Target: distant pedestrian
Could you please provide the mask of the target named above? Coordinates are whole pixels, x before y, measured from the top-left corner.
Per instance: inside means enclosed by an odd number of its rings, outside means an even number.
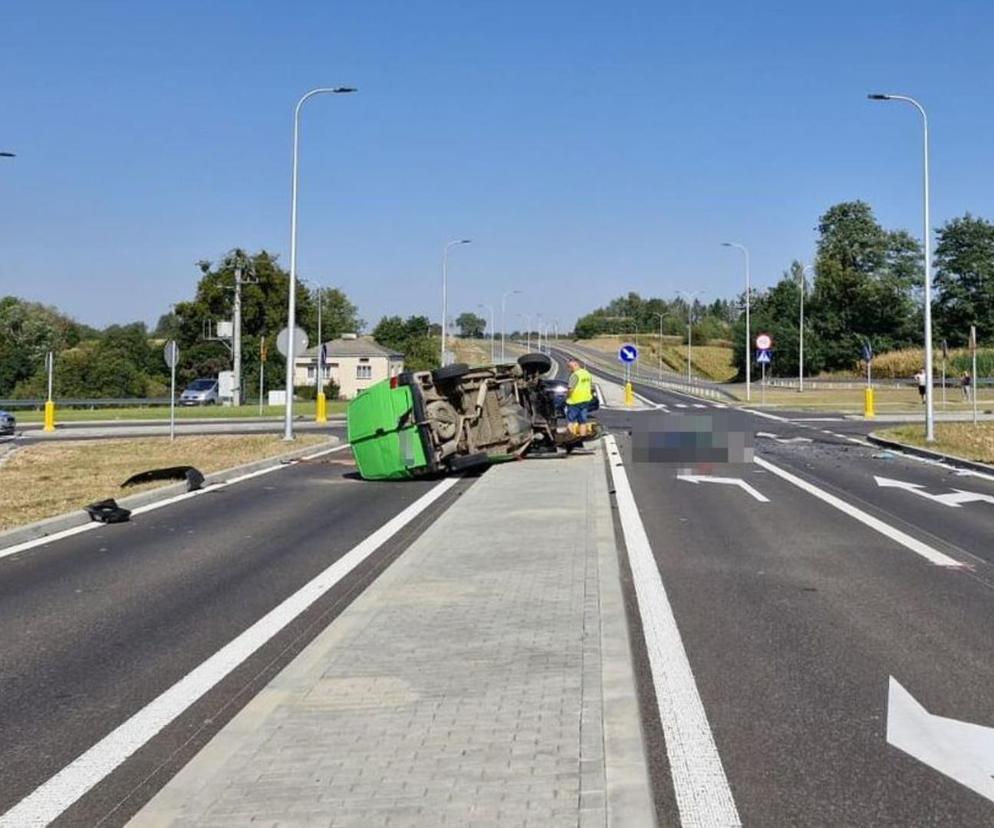
[[[922,370],[915,374],[915,379],[922,402],[924,404],[926,400],[926,374],[923,368]]]
[[[964,401],[970,401],[971,395],[972,378],[968,372],[964,371],[960,380]]]

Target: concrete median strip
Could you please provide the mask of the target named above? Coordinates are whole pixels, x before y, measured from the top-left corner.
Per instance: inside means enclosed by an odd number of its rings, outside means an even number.
[[[135,516],[194,497],[286,467],[289,461],[314,459],[349,447],[336,438],[330,438],[327,449],[313,445],[206,475],[204,488],[188,493],[184,482],[118,499],[118,504],[131,510]],[[106,526],[106,524],[93,522],[85,511],[79,509],[0,533],[0,559],[71,536]]]

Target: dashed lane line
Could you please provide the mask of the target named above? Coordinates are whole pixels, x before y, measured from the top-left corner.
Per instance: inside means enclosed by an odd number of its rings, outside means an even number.
[[[682,824],[689,826],[740,826],[741,822],[677,625],[614,437],[608,434],[605,439],[619,516],[631,569],[676,798]]]
[[[17,828],[51,823],[248,658],[459,482],[460,478],[452,477],[442,481],[390,520],[167,690],[69,764],[0,817],[0,828]]]

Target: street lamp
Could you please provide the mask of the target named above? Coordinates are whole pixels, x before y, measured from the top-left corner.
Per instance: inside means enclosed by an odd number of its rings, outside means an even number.
[[[697,296],[702,295],[704,291],[687,292],[683,291],[677,291],[677,294],[687,298],[688,314],[687,373],[687,378],[688,384],[692,384],[692,323],[693,305]]]
[[[804,391],[804,371],[804,304],[806,289],[805,273],[810,270],[814,274],[814,266],[810,265],[806,265],[802,269],[800,276],[800,302],[799,325],[799,393]]]
[[[745,310],[746,320],[745,343],[746,389],[747,401],[751,401],[751,334],[750,313],[751,295],[750,272],[750,258],[748,249],[744,245],[734,242],[723,242],[722,246],[731,247],[741,250],[745,258]]]
[[[494,306],[481,303],[477,306],[482,309],[489,309],[491,320],[490,334],[491,344],[491,364],[496,364],[495,353],[495,319]]]
[[[530,336],[531,330],[532,318],[530,314],[522,313],[518,313],[517,316],[521,318],[526,327],[526,349],[529,353],[531,350],[531,341]]]
[[[445,353],[447,321],[447,261],[450,248],[453,246],[471,243],[472,239],[461,239],[451,241],[445,244],[443,251],[443,262],[442,301],[442,320],[441,343],[441,357],[440,361],[443,366],[445,365]]]
[[[877,93],[868,95],[869,100],[882,101],[898,101],[907,103],[915,107],[922,117],[923,133],[923,221],[924,283],[924,329],[925,351],[926,404],[926,442],[934,442],[934,417],[932,348],[931,291],[931,274],[929,180],[929,140],[927,115],[923,106],[916,100],[910,96]]]
[[[347,94],[357,91],[353,87],[315,88],[301,97],[296,104],[294,111],[293,139],[292,178],[290,262],[290,270],[287,327],[288,331],[286,357],[286,393],[284,423],[284,440],[293,441],[293,412],[294,334],[296,323],[295,293],[296,288],[297,227],[298,158],[299,142],[299,124],[300,110],[305,101],[314,96],[321,94]]]
[[[661,383],[662,379],[662,364],[663,330],[664,314],[660,312],[653,312],[654,315],[659,317],[660,325],[659,333],[658,356],[658,378]]]
[[[522,293],[522,291],[517,289],[513,289],[504,292],[501,301],[501,324],[502,328],[501,337],[501,363],[505,363],[505,349],[506,327],[506,301],[508,296]]]

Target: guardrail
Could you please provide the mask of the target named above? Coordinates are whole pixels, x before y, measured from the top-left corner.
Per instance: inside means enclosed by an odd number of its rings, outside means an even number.
[[[56,403],[59,408],[85,408],[128,407],[152,407],[169,405],[170,397],[156,397],[154,398],[100,398],[56,399]],[[46,399],[9,399],[0,401],[0,409],[44,409]]]

